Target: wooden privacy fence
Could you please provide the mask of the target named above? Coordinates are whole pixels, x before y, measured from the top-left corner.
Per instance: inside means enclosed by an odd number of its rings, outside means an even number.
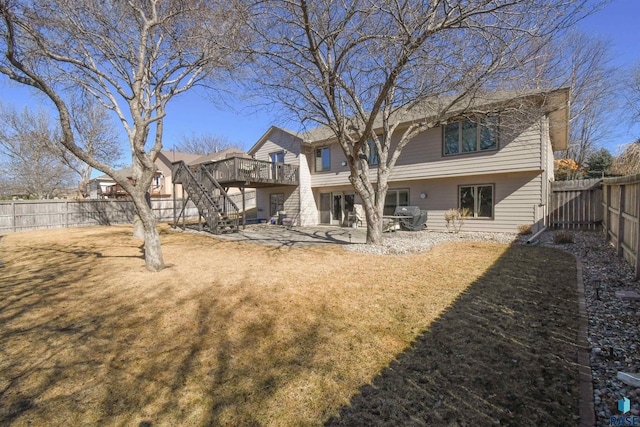
[[[640,279],[640,174],[617,178],[607,178],[603,180],[604,198],[604,225],[608,241],[616,248],[618,255],[623,257],[635,268],[635,277]]]
[[[0,233],[13,232],[53,228],[63,228],[98,225],[106,225],[128,223],[132,223],[134,215],[134,209],[132,201],[127,199],[107,200],[95,200],[91,199],[77,200],[62,200],[45,200],[25,201],[21,200],[9,201],[0,201]],[[174,213],[174,203],[172,199],[152,199],[152,208],[158,221],[172,221]],[[187,206],[186,211],[188,218],[198,218],[197,208],[190,202]],[[179,198],[176,202],[176,208],[181,209],[183,200]]]
[[[134,212],[133,202],[128,199],[121,199],[101,200],[93,199],[73,200],[61,199],[59,200],[22,200],[0,201],[0,233],[24,231],[52,228],[63,228],[98,225],[124,224],[133,222]],[[152,199],[151,204],[157,221],[174,221],[174,199],[166,199]],[[247,210],[254,209],[256,205],[256,191],[247,191],[245,195],[245,202]],[[190,200],[185,210],[186,220],[197,219],[199,215],[196,207]],[[230,195],[236,203],[241,203],[242,195],[238,193]],[[183,199],[176,199],[176,211],[180,211],[184,203]]]
[[[550,229],[585,230],[596,230],[600,228],[603,219],[601,179],[587,179],[583,180],[561,181],[551,182],[551,189],[549,198],[548,225]]]

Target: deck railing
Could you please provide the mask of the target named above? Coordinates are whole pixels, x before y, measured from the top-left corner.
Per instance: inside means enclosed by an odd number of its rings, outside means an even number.
[[[282,163],[275,163],[247,158],[237,157],[214,162],[204,165],[207,171],[221,184],[234,182],[261,183],[266,183],[286,185],[298,185],[298,166]]]

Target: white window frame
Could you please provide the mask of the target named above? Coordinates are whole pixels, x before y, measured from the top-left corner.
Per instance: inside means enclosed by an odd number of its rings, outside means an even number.
[[[269,156],[271,163],[284,163],[284,160],[286,155],[285,150],[281,150],[270,153],[269,152]],[[274,158],[281,155],[282,157],[282,162],[278,162],[274,161]]]

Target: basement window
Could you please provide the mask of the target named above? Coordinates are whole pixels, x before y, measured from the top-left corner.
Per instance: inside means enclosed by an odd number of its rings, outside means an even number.
[[[459,187],[459,208],[464,210],[466,209],[473,218],[493,218],[494,202],[494,185],[466,185]]]

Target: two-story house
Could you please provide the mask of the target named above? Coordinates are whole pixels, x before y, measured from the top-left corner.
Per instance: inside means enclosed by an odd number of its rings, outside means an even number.
[[[464,230],[514,232],[521,225],[531,225],[536,231],[545,221],[550,184],[553,179],[553,152],[566,149],[568,141],[569,88],[548,91],[531,91],[525,95],[509,93],[492,94],[476,99],[473,110],[485,113],[471,114],[466,107],[464,117],[453,108],[442,125],[420,133],[404,148],[390,177],[384,214],[392,214],[396,206],[415,205],[428,212],[427,228],[438,230],[447,228],[443,213],[452,208],[467,208],[472,215],[465,220]],[[348,180],[349,172],[342,149],[326,128],[321,127],[299,134],[273,126],[248,151],[257,160],[297,165],[299,169],[298,185],[257,188],[258,219],[267,219],[282,211],[302,226],[313,226],[321,224],[346,225],[348,214],[360,201]],[[374,154],[369,160],[371,179],[375,183],[377,158]],[[406,124],[416,119],[407,114]],[[395,132],[402,132],[402,124]]]

